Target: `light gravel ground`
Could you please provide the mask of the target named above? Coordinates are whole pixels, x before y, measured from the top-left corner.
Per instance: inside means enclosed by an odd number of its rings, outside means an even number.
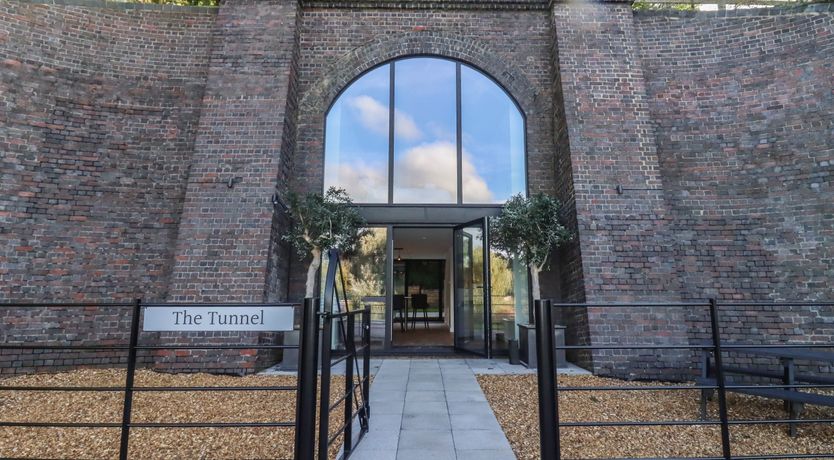
[[[720,432],[717,426],[680,427],[561,428],[561,442],[563,458],[720,456]],[[559,404],[562,421],[617,421],[698,420],[700,394],[698,390],[673,391],[565,392],[560,395]],[[518,459],[539,459],[538,397],[536,375],[479,375],[478,380]],[[789,438],[785,425],[731,426],[733,455],[827,453],[834,453],[834,425],[799,426],[799,437]],[[781,401],[772,400],[730,393],[728,399],[731,419],[786,419]],[[576,375],[559,377],[559,384],[565,386],[583,386],[600,385],[611,386],[652,384]],[[804,418],[834,418],[834,409],[807,405]],[[717,402],[710,405],[712,419],[717,419]]]
[[[194,429],[131,429],[130,459],[292,459],[294,428],[264,428]],[[134,393],[133,422],[258,422],[293,421],[295,416],[296,391],[258,391],[254,392],[158,392]],[[120,423],[123,393],[2,391],[0,395],[0,421],[96,422]],[[0,458],[12,457],[82,459],[117,459],[120,430],[109,428],[0,428]],[[291,376],[259,376],[239,377],[202,374],[167,374],[137,370],[136,386],[295,386],[296,378]],[[119,386],[124,384],[124,370],[106,369],[14,377],[2,380],[3,385],[48,386]],[[341,425],[343,410],[340,405],[333,413],[331,428]],[[332,376],[333,388],[343,388],[343,377]]]

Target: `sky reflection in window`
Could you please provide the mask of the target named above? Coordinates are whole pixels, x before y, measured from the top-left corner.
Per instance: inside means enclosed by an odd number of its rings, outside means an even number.
[[[396,61],[395,68],[394,193],[394,203],[457,203],[456,70],[455,63],[447,60],[424,58],[414,58]]]
[[[331,108],[327,116],[325,138],[325,190],[331,186],[344,188],[356,203],[388,203],[389,121],[390,64],[379,67],[369,72],[346,89]]]
[[[463,161],[463,203],[502,203],[515,194],[525,192],[524,124],[522,117],[514,103],[501,88],[483,74],[466,66],[461,67],[461,101]],[[471,167],[472,171],[467,174],[467,167]]]
[[[326,122],[325,165],[325,187],[334,186],[345,188],[357,203],[389,203],[389,134],[393,134],[393,203],[475,203],[479,204],[502,203],[514,193],[525,193],[524,120],[510,97],[488,77],[465,65],[461,65],[461,161],[458,165],[456,63],[445,59],[420,57],[403,59],[368,72],[347,88],[332,106]],[[394,124],[392,133],[388,123],[391,112],[389,97],[391,65],[395,70],[394,93]],[[458,171],[461,175],[462,190],[458,190]]]

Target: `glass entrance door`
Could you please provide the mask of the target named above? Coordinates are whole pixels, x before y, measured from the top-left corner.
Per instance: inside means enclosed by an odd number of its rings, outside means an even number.
[[[454,313],[455,335],[455,348],[487,356],[490,349],[489,338],[490,340],[489,268],[487,220],[484,218],[456,227],[454,233],[455,309]]]

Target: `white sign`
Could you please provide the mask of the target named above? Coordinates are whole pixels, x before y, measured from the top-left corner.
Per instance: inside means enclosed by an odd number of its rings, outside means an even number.
[[[164,307],[145,307],[143,331],[293,331],[293,307],[289,306],[218,307],[168,306]]]

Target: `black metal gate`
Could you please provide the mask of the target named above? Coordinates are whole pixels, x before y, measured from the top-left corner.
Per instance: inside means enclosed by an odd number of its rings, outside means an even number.
[[[342,434],[344,440],[343,459],[349,456],[355,444],[352,422],[358,416],[360,424],[359,440],[367,432],[369,415],[370,351],[370,309],[333,312],[332,299],[337,298],[337,305],[341,305],[334,282],[329,282],[325,294],[325,311],[320,311],[320,299],[306,299],[303,306],[291,304],[211,304],[224,307],[257,307],[290,306],[302,308],[301,337],[299,345],[182,343],[149,345],[140,343],[140,319],[146,306],[207,306],[207,304],[146,304],[140,300],[130,303],[0,303],[0,309],[17,309],[23,311],[34,309],[64,309],[68,312],[124,310],[129,317],[129,332],[126,343],[104,343],[93,340],[75,341],[64,338],[50,341],[16,341],[13,331],[4,331],[6,339],[0,345],[0,353],[21,353],[35,350],[60,352],[99,352],[114,356],[117,360],[126,354],[126,377],[123,385],[104,387],[55,386],[45,387],[6,385],[0,379],[0,392],[17,391],[62,392],[114,392],[123,394],[121,423],[83,423],[28,421],[0,421],[0,427],[61,428],[120,428],[119,459],[126,460],[129,456],[130,428],[154,429],[165,428],[245,428],[261,427],[280,429],[295,429],[294,458],[304,460],[328,458],[328,449]],[[141,387],[134,384],[139,352],[190,350],[299,350],[299,363],[296,385],[274,386]],[[212,423],[136,422],[132,420],[134,394],[142,392],[167,392],[234,392],[295,391],[297,395],[295,419],[264,422],[216,422]],[[345,381],[344,392],[331,402],[331,367],[344,363]],[[329,432],[332,410],[344,403],[344,424],[334,433]],[[322,385],[318,385],[319,361],[319,343],[324,344],[321,354]],[[338,253],[333,253],[330,267],[338,267]],[[334,351],[330,345],[336,345],[338,358],[330,362]],[[113,317],[127,319],[125,314],[115,313]],[[319,428],[319,440],[315,439],[317,424]],[[357,324],[361,325],[358,335],[355,330]],[[365,362],[359,367],[359,358]],[[322,410],[317,414],[319,403]],[[334,328],[338,334],[334,339]]]
[[[819,454],[787,454],[733,455],[730,427],[741,425],[762,425],[785,424],[793,432],[797,424],[832,424],[834,419],[798,419],[793,411],[794,403],[786,399],[784,404],[791,408],[791,419],[732,420],[728,416],[726,392],[733,391],[779,399],[793,397],[786,392],[802,389],[834,389],[834,377],[814,377],[805,383],[797,383],[786,369],[782,384],[751,384],[744,382],[733,382],[724,373],[738,372],[739,368],[726,365],[722,362],[728,352],[748,352],[753,349],[766,353],[778,350],[811,350],[834,348],[834,343],[816,340],[803,343],[771,343],[760,344],[722,343],[720,314],[720,307],[732,307],[738,309],[765,307],[769,309],[800,307],[833,307],[833,302],[722,302],[712,299],[707,302],[673,303],[612,303],[556,304],[548,300],[535,300],[535,311],[538,385],[539,401],[540,454],[543,460],[562,459],[561,428],[592,427],[702,426],[720,426],[722,456],[706,457],[675,457],[674,460],[757,460],[780,459],[833,459],[834,452]],[[624,345],[614,344],[553,346],[553,310],[560,308],[628,309],[657,308],[687,309],[707,311],[710,342],[691,344],[644,344]],[[554,350],[686,350],[708,352],[703,371],[707,377],[714,371],[714,377],[697,379],[695,384],[681,384],[630,386],[559,386],[554,361]],[[560,420],[559,394],[565,392],[644,391],[649,390],[716,392],[718,397],[718,420],[707,419],[702,408],[702,420],[647,421],[588,421],[566,422]],[[818,397],[819,403],[832,405],[834,397]],[[782,380],[782,376],[771,375],[767,377]]]

